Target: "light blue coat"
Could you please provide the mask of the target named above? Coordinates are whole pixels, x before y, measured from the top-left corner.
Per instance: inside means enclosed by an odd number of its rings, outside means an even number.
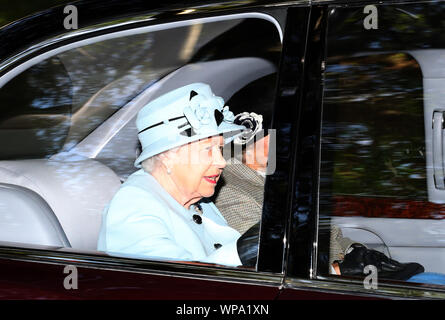
[[[241,265],[237,250],[236,242],[240,235],[236,230],[228,226],[226,221],[214,204],[201,202],[202,212],[202,224],[195,223],[192,217],[196,212],[193,205],[188,210],[183,207],[168,193],[162,187],[155,178],[141,169],[132,174],[120,188],[104,211],[102,224],[98,244],[98,250],[114,254],[139,258],[199,261],[234,266]],[[222,244],[219,249],[215,249],[215,244]]]

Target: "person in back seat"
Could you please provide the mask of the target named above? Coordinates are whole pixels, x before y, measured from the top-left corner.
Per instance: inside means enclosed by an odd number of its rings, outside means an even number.
[[[135,162],[135,166],[141,169],[132,174],[122,186],[104,211],[103,221],[98,243],[98,250],[144,258],[158,258],[172,260],[191,260],[237,266],[242,264],[237,251],[237,243],[240,233],[230,227],[215,205],[206,198],[214,194],[215,187],[226,164],[221,152],[223,144],[229,142],[246,127],[233,123],[234,116],[224,104],[223,99],[214,95],[208,85],[200,83],[194,83],[169,92],[146,105],[139,113],[137,118],[138,136],[142,146],[142,152]]]
[[[246,147],[246,136],[242,137],[238,136],[232,144],[242,146],[242,151],[231,158],[222,175],[223,183],[218,185],[215,194],[212,198],[216,205],[230,225],[242,234],[254,225],[260,221],[261,217],[263,204],[264,186],[268,157],[269,136],[267,133],[264,137],[254,137],[258,140]],[[249,128],[254,125],[253,131],[250,132],[249,137],[253,138],[259,130],[262,131],[263,116],[255,113],[244,113],[237,114],[234,121]],[[255,146],[260,146],[264,149],[255,151]]]
[[[268,167],[270,144],[276,143],[268,132],[272,123],[261,115],[254,113],[243,112],[236,115],[234,123],[250,128],[234,139],[233,143],[243,145],[240,159],[234,158],[233,163],[227,166],[222,176],[226,184],[213,196],[215,204],[232,227],[243,233],[243,237],[248,234],[248,239],[243,245],[249,248],[239,251],[248,253],[241,259],[253,267],[256,263],[256,257],[259,238],[259,227],[262,212],[265,176],[274,172]],[[330,274],[337,275],[345,275],[364,276],[364,267],[368,265],[375,265],[381,278],[414,282],[445,285],[445,275],[436,273],[424,272],[423,266],[416,262],[401,263],[386,256],[382,253],[368,248],[364,245],[342,235],[341,228],[332,224],[330,232],[330,255],[329,259]],[[267,129],[266,133],[262,132],[263,126]]]

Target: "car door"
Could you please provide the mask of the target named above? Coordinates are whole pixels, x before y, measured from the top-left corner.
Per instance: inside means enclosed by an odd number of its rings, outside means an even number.
[[[131,171],[131,164],[138,153],[132,120],[143,105],[169,88],[192,78],[198,80],[204,69],[212,76],[207,78],[225,100],[252,83],[278,71],[287,6],[213,5],[186,7],[182,5],[164,8],[146,4],[136,8],[131,1],[110,4],[105,2],[83,3],[76,7],[81,22],[78,30],[63,30],[63,6],[55,7],[15,22],[0,30],[2,40],[14,36],[22,40],[3,47],[0,69],[0,97],[3,109],[0,130],[2,149],[0,186],[2,194],[2,236],[0,250],[0,297],[7,299],[78,299],[123,298],[158,299],[275,299],[284,280],[284,243],[289,202],[282,199],[291,191],[289,181],[292,159],[290,136],[294,131],[294,124],[285,121],[297,91],[285,81],[277,80],[278,76],[266,79],[269,91],[276,92],[288,104],[276,108],[277,141],[277,168],[266,180],[262,221],[257,264],[254,268],[244,267],[233,268],[196,262],[163,261],[108,254],[96,251],[96,241],[103,208]],[[303,37],[293,50],[303,52],[307,17],[309,13],[307,2],[300,2],[302,22],[297,21]],[[51,20],[46,29],[35,29],[32,36],[26,32],[33,26],[40,26],[46,18]]]
[[[442,108],[443,80],[442,55],[445,44],[440,26],[444,2],[408,3],[375,3],[345,4],[338,2],[327,5],[313,3],[307,48],[304,58],[305,77],[302,81],[302,101],[299,105],[299,126],[295,168],[293,200],[286,277],[287,287],[279,298],[292,298],[298,290],[308,287],[317,292],[335,292],[362,297],[385,298],[444,298],[443,273],[445,269],[443,252],[444,230],[443,226],[442,151]],[[334,260],[343,261],[346,251],[339,257],[335,247],[340,233],[342,240],[363,244],[369,249],[378,251],[399,262],[421,264],[423,273],[418,271],[403,278],[381,277],[369,270],[357,276],[338,275],[331,267]]]

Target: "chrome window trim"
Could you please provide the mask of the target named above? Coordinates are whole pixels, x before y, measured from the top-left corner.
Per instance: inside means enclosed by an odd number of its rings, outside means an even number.
[[[58,250],[45,249],[27,248],[8,246],[0,246],[0,260],[8,260],[25,262],[51,264],[64,266],[67,265],[73,265],[77,267],[110,271],[121,272],[130,272],[134,273],[158,276],[165,276],[199,280],[221,281],[240,284],[257,285],[272,287],[281,287],[284,280],[284,274],[275,274],[246,269],[239,269],[221,266],[191,264],[178,262],[147,260],[113,256],[109,256],[100,252],[79,253],[69,248],[53,248]]]
[[[264,7],[280,7],[287,6],[287,7],[299,5],[305,5],[309,7],[314,0],[292,0],[290,1],[284,1],[276,3],[266,4],[265,3]],[[323,0],[326,1],[328,0]]]
[[[284,288],[311,291],[316,291],[325,293],[351,295],[365,297],[379,298],[398,299],[445,299],[445,291],[439,289],[427,288],[409,287],[405,285],[387,284],[383,284],[379,283],[377,289],[365,289],[364,285],[360,281],[343,279],[334,279],[318,277],[320,278],[310,280],[306,279],[286,278],[284,282]]]
[[[142,22],[149,22],[155,19],[151,16],[146,16],[145,18],[123,22],[118,22],[111,25],[93,27],[82,29],[72,32],[41,42],[14,56],[0,64],[0,74],[7,68],[24,60],[31,55],[55,45],[63,41],[70,40],[74,42],[46,51],[43,53],[25,61],[4,74],[0,78],[0,89],[12,79],[27,69],[40,62],[57,54],[73,49],[102,41],[128,36],[156,31],[164,30],[187,26],[199,23],[208,23],[238,19],[253,18],[257,18],[269,21],[273,23],[279,32],[281,43],[283,38],[283,32],[280,25],[276,19],[268,14],[257,12],[222,15],[213,17],[209,17],[190,19],[165,23],[160,23],[147,26],[131,28],[124,30],[113,32],[111,30],[120,27]],[[74,40],[80,36],[87,36],[92,33],[107,31],[111,29],[109,33],[104,34],[77,41]]]
[[[322,106],[320,117],[320,126],[318,146],[318,158],[317,156],[318,161],[317,176],[316,180],[317,182],[317,186],[316,190],[317,194],[314,200],[316,202],[315,206],[316,210],[315,221],[315,238],[312,244],[312,251],[311,256],[312,262],[310,271],[309,276],[312,279],[316,278],[318,273],[318,255],[319,235],[320,213],[320,190],[321,168],[321,160],[322,144],[321,144],[323,124],[323,108]],[[322,90],[324,91],[324,85]],[[324,92],[322,93],[324,96]]]

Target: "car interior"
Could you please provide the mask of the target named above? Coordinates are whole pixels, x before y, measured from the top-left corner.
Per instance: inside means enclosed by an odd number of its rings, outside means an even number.
[[[19,75],[0,89],[0,100],[6,99],[12,102],[0,121],[0,140],[13,139],[1,152],[0,169],[0,242],[30,244],[74,249],[82,251],[96,251],[103,210],[128,176],[137,169],[132,165],[140,152],[135,121],[137,114],[147,103],[171,90],[193,82],[209,83],[213,91],[227,102],[238,92],[255,81],[278,74],[278,61],[261,55],[253,55],[211,56],[212,50],[205,51],[210,42],[210,37],[197,45],[200,50],[191,51],[184,61],[154,67],[148,64],[141,78],[131,78],[132,67],[116,71],[107,70],[106,66],[99,70],[84,69],[93,73],[93,83],[100,71],[114,76],[99,82],[88,93],[89,83],[81,83],[74,67],[82,61],[89,61],[92,65],[99,64],[86,49],[79,48],[71,58],[69,52],[48,58],[23,73],[24,80]],[[340,226],[343,235],[400,261],[410,261],[414,258],[429,272],[442,272],[445,266],[445,252],[444,241],[445,220],[375,217],[344,214],[341,202],[336,209],[342,213],[328,217],[329,224]],[[435,108],[437,101],[443,101],[443,82],[445,78],[445,68],[439,68],[430,61],[443,61],[444,50],[421,50],[405,52],[414,58],[421,67],[423,90],[435,93],[424,102],[424,128],[434,128],[433,118],[443,122],[442,110]],[[445,186],[436,184],[445,176],[443,131],[425,131],[427,201],[438,204],[445,203]],[[30,99],[35,94],[29,90],[44,91],[50,102],[58,106],[50,110],[44,109],[47,101]],[[229,22],[221,28],[221,36],[216,43],[227,41],[223,34],[228,30],[237,29],[243,22]],[[275,78],[271,78],[270,92],[257,92],[266,96],[275,90]],[[30,106],[17,112],[14,105]],[[246,106],[246,111],[255,111],[255,106]],[[53,71],[50,76],[44,76],[48,69]],[[357,192],[357,196],[373,196]],[[132,94],[123,94],[127,88]],[[151,43],[143,43],[149,48]]]
[[[418,111],[404,114],[400,113],[397,120],[393,121],[394,129],[389,128],[387,133],[397,137],[390,131],[399,130],[401,135],[410,136],[408,144],[400,138],[400,142],[394,137],[391,148],[396,148],[396,143],[405,143],[405,155],[392,154],[393,159],[382,164],[383,168],[392,168],[399,161],[398,168],[411,168],[406,174],[400,170],[394,171],[396,175],[395,179],[388,175],[377,182],[380,188],[369,186],[376,179],[375,175],[363,180],[360,186],[356,185],[356,190],[346,189],[347,184],[340,188],[340,176],[335,179],[332,185],[321,190],[334,190],[336,182],[340,192],[330,199],[333,203],[327,210],[333,213],[329,218],[330,224],[340,227],[344,236],[386,254],[390,258],[403,262],[418,262],[429,272],[442,273],[445,265],[445,249],[443,245],[445,223],[444,219],[430,219],[436,214],[440,216],[445,202],[444,188],[436,184],[441,181],[444,167],[442,159],[443,150],[442,131],[435,126],[433,115],[440,111],[438,104],[444,94],[439,88],[445,79],[444,68],[439,67],[444,50],[416,50],[404,52],[382,52],[355,54],[352,60],[359,65],[368,59],[373,59],[373,64],[397,56],[411,63],[411,68],[417,68],[416,73],[408,74],[394,72],[395,76],[402,78],[416,79],[409,91],[413,93],[413,101],[422,101],[415,105]],[[367,152],[370,139],[383,139],[375,133],[362,132],[360,137],[358,124],[362,118],[360,111],[350,114],[337,112],[342,116],[354,118],[356,128],[349,129],[339,121],[335,125],[344,137],[336,143],[345,145],[349,144],[348,129],[355,134],[356,148],[350,152],[358,156]],[[326,156],[325,161],[337,161],[339,172],[346,172],[344,161],[336,158],[339,154],[334,152],[335,156]],[[417,121],[419,129],[410,126],[409,133],[400,131],[407,121]],[[372,162],[355,165],[366,170],[376,170]],[[375,128],[379,128],[383,132],[385,124],[380,122],[385,118],[376,116]],[[407,84],[397,83],[391,90],[395,91]],[[394,97],[387,96],[388,104],[397,103]],[[382,157],[383,151],[375,151],[374,157]],[[326,136],[330,140],[333,135],[326,129]],[[424,98],[421,89],[429,95]],[[414,119],[408,117],[413,117],[414,113],[418,118]],[[326,126],[332,125],[326,120]],[[329,114],[326,119],[333,119]],[[408,107],[399,104],[398,107]],[[436,118],[436,124],[441,122]],[[429,129],[436,127],[436,131]]]
[[[0,135],[16,137],[18,142],[12,144],[2,151],[4,160],[0,160],[0,196],[7,200],[7,205],[0,208],[0,227],[1,241],[59,247],[68,247],[83,251],[96,251],[103,210],[126,178],[136,170],[133,164],[140,151],[135,120],[139,110],[152,100],[173,89],[194,82],[203,82],[209,84],[215,94],[222,97],[226,102],[238,91],[252,82],[277,72],[276,63],[260,56],[238,56],[209,59],[207,51],[212,50],[211,37],[242,25],[243,20],[229,20],[203,34],[200,45],[188,63],[159,64],[156,68],[147,66],[149,71],[133,79],[128,69],[135,69],[129,62],[127,67],[120,65],[114,80],[98,79],[102,73],[94,74],[87,80],[78,65],[83,64],[86,72],[93,68],[106,73],[106,66],[98,65],[92,54],[102,55],[103,46],[94,44],[58,54],[35,65],[6,84],[1,91],[1,98],[11,102],[10,117],[6,112],[0,125]],[[147,36],[135,35],[131,40],[119,38],[106,44],[113,51],[117,41],[122,45],[130,46],[135,42],[144,48]],[[18,208],[24,208],[21,215],[9,214]],[[32,99],[36,96],[47,96],[50,101]],[[19,115],[13,105],[24,105]],[[44,108],[49,102],[56,106],[50,110]],[[277,34],[274,41],[281,41],[275,27],[271,24]],[[270,91],[275,89],[275,80],[271,81]],[[158,32],[164,39],[168,30]],[[216,43],[225,40],[217,38]],[[25,219],[29,215],[33,218]]]
[[[272,64],[264,60],[253,58],[239,58],[232,61],[226,60],[187,65],[177,70],[172,74],[160,80],[156,86],[147,90],[134,102],[124,107],[96,129],[76,147],[62,154],[56,154],[48,159],[32,159],[0,161],[1,176],[0,181],[10,186],[2,189],[2,193],[10,195],[15,192],[22,195],[25,190],[42,195],[38,200],[42,203],[39,221],[42,226],[39,239],[30,243],[54,246],[61,245],[60,238],[66,238],[70,240],[63,242],[64,246],[85,250],[96,250],[102,212],[105,207],[127,176],[136,170],[132,165],[137,156],[138,141],[135,120],[138,111],[151,100],[174,88],[184,85],[189,82],[200,81],[209,83],[214,91],[227,100],[240,88],[257,79],[277,71]],[[9,236],[3,241],[21,242],[22,232],[14,232],[8,228],[13,225],[16,230],[32,230],[33,220],[25,220],[20,216],[1,214],[9,222],[0,224],[3,228],[1,234]],[[102,148],[95,159],[89,158],[81,151],[86,150],[91,151],[91,147]],[[27,205],[36,207],[36,197],[32,197]],[[119,162],[109,162],[112,155],[118,155]],[[117,122],[121,127],[118,133],[114,128]],[[17,200],[23,202],[25,197],[17,195]],[[54,223],[54,216],[60,222],[60,226]],[[207,71],[203,78],[203,68]],[[127,109],[131,107],[131,117]],[[58,233],[60,237],[50,236]],[[18,189],[11,188],[14,184]],[[8,202],[12,205],[11,197]],[[10,210],[10,207],[2,209]]]

